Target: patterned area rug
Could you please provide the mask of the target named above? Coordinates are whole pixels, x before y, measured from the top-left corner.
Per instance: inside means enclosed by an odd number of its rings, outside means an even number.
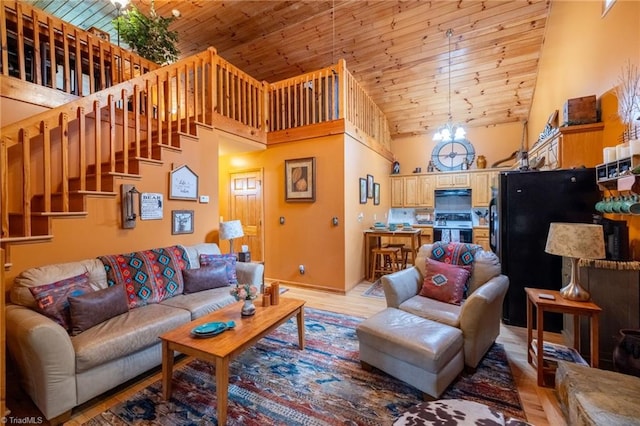
[[[368,289],[363,292],[363,296],[374,297],[383,298],[385,297],[381,281],[380,279],[377,279]]]
[[[379,371],[367,372],[360,367],[355,327],[363,319],[312,309],[306,309],[306,350],[300,351],[297,346],[297,329],[294,321],[290,320],[233,361],[230,366],[228,424],[249,426],[279,425],[391,425],[395,419],[422,400],[419,391]],[[90,420],[85,425],[185,425],[216,424],[216,397],[213,365],[206,362],[193,360],[173,373],[173,396],[167,403],[161,399],[162,385],[159,381]],[[503,348],[496,344],[474,374],[460,378],[442,397],[468,399],[487,404],[507,415],[525,419]]]

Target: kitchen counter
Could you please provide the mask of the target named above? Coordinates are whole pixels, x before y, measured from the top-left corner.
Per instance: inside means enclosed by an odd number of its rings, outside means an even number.
[[[365,242],[365,275],[368,274],[371,269],[371,249],[374,247],[380,247],[382,242],[381,239],[385,237],[390,238],[404,238],[408,240],[408,244],[413,251],[414,257],[413,255],[414,260],[420,244],[421,229],[414,228],[410,230],[406,230],[398,229],[394,231],[391,231],[387,229],[367,229],[363,231]]]

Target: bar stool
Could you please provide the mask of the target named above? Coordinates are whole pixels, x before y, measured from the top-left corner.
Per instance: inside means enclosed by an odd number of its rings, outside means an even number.
[[[399,257],[401,249],[397,247],[378,247],[371,250],[371,267],[370,280],[374,281],[378,273],[381,275],[392,273],[398,270]]]
[[[396,248],[400,249],[400,251],[398,259],[398,269],[405,269],[407,264],[407,254],[408,254],[407,250],[412,251],[406,247],[405,248],[405,244],[401,243],[388,243],[383,246],[383,247],[392,248]]]

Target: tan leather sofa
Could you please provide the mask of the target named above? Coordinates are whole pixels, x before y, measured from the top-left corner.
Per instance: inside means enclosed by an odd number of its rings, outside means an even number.
[[[39,267],[24,271],[15,278],[6,312],[7,345],[11,356],[19,372],[22,387],[47,419],[57,423],[69,416],[72,408],[161,364],[161,345],[158,336],[180,325],[234,302],[228,287],[216,288],[189,294],[181,294],[157,303],[131,309],[126,313],[109,319],[75,336],[71,336],[63,327],[35,310],[35,300],[27,287],[47,284],[88,272],[91,286],[96,290],[107,288],[107,278],[103,264],[97,258]],[[262,264],[237,262],[238,282],[261,286],[264,268]],[[199,254],[220,254],[217,244],[199,244],[185,248],[190,259],[191,268],[199,268]]]
[[[509,285],[508,277],[501,275],[501,268],[498,257],[493,252],[477,251],[473,265],[473,271],[469,280],[468,296],[462,305],[454,305],[427,298],[419,295],[425,270],[426,258],[430,257],[432,245],[428,244],[420,248],[413,267],[383,276],[381,280],[385,294],[387,306],[399,309],[421,317],[460,329],[463,333],[464,345],[464,360],[467,367],[475,368],[499,334],[503,301]]]

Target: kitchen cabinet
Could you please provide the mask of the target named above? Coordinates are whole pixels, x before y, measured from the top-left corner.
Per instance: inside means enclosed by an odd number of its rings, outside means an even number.
[[[442,173],[436,175],[435,189],[465,188],[470,188],[470,178],[469,173],[461,173],[457,172],[455,173]]]
[[[491,189],[493,180],[497,175],[497,172],[476,172],[471,174],[472,204],[473,207],[488,207],[491,200],[492,193]]]
[[[483,250],[487,251],[491,251],[489,241],[489,229],[485,227],[473,227],[473,243],[482,246]]]
[[[434,175],[413,175],[409,176],[391,177],[391,207],[434,207]]]

